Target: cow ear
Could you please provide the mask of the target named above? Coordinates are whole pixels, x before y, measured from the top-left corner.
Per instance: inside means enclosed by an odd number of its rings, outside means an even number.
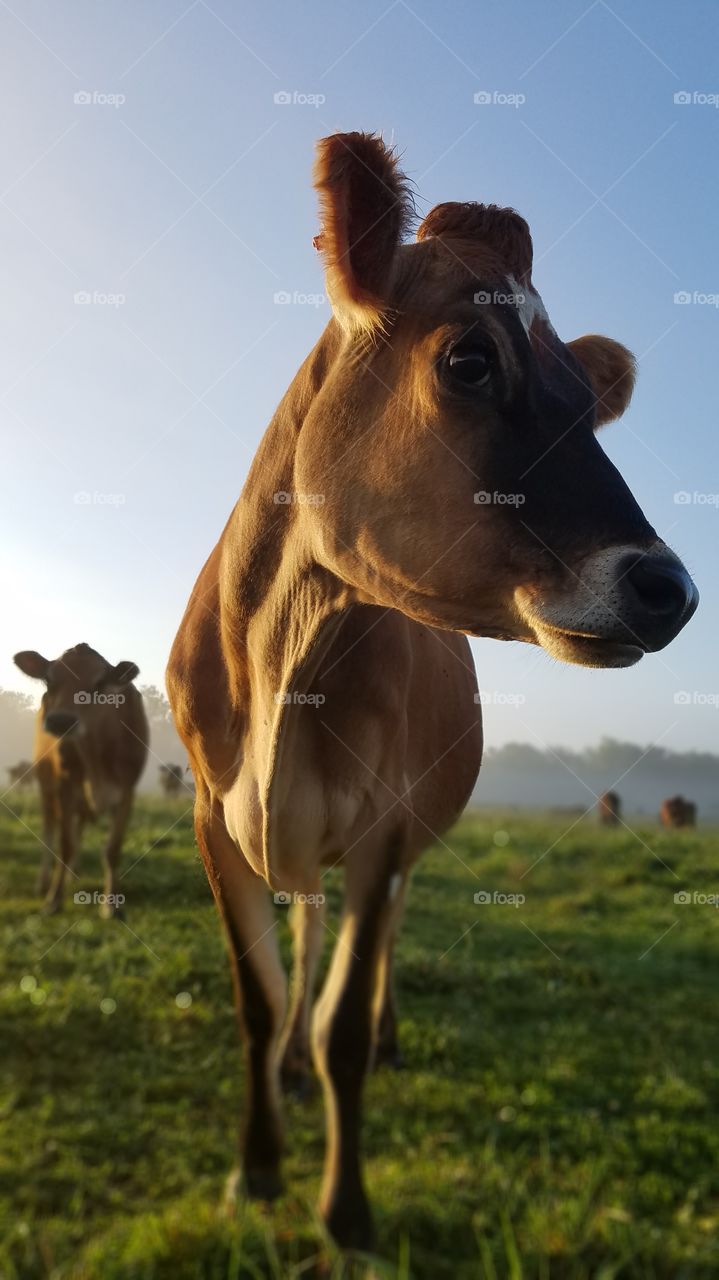
[[[139,667],[133,662],[126,660],[120,662],[114,667],[110,668],[102,681],[103,685],[125,685],[135,680],[139,673]]]
[[[50,662],[36,651],[22,651],[14,655],[14,662],[23,673],[33,678],[45,680],[47,679]]]
[[[315,242],[325,262],[327,289],[335,314],[344,327],[352,332],[367,332],[383,325],[396,251],[413,213],[413,204],[407,179],[399,169],[395,155],[377,135],[360,133],[337,133],[318,142],[314,176],[315,185],[319,194],[322,229]]]
[[[620,417],[626,410],[631,399],[636,377],[636,361],[631,352],[621,344],[611,339],[596,335],[586,335],[566,344],[586,373],[596,398],[596,426],[600,427]]]

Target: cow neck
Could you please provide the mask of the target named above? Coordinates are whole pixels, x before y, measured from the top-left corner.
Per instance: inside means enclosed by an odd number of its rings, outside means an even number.
[[[220,575],[220,604],[223,647],[231,653],[229,668],[233,704],[248,716],[246,745],[252,754],[267,824],[272,780],[279,766],[288,715],[297,694],[307,691],[322,657],[355,597],[354,590],[317,562],[311,543],[310,525],[298,500],[294,475],[297,444],[309,408],[322,385],[341,341],[336,325],[331,324],[292,382],[263,438],[242,493],[224,535]]]

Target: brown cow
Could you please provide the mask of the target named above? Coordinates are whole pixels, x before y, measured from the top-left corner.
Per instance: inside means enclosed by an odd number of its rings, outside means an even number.
[[[7,768],[11,788],[16,787],[26,787],[31,786],[34,780],[34,773],[32,763],[23,759],[15,765]]]
[[[237,505],[195,586],[167,667],[170,701],[196,780],[195,833],[226,930],[248,1056],[243,1163],[248,1192],[267,1198],[280,1188],[279,1045],[291,1064],[306,1057],[309,1007],[323,931],[317,892],[327,868],[341,862],[345,880],[344,912],[330,970],[312,1020],[312,1050],[324,1087],[328,1129],[320,1212],[342,1246],[368,1247],[372,1226],[361,1174],[360,1109],[363,1082],[388,1005],[392,945],[410,868],[422,850],[453,823],[471,794],[482,755],[481,711],[467,633],[539,644],[553,656],[591,667],[627,667],[670,642],[694,612],[698,594],[685,569],[653,531],[593,432],[622,413],[632,395],[634,360],[620,344],[595,335],[561,343],[531,282],[532,246],[528,226],[514,211],[476,204],[443,204],[427,215],[414,244],[401,242],[410,215],[406,183],[392,154],[372,135],[345,134],[321,142],[316,173],[323,214],[322,247],[334,316],[287,392],[266,432]],[[281,1041],[287,992],[269,887],[281,903],[295,897],[295,983],[289,1021]]]
[[[678,829],[696,827],[697,809],[696,804],[685,799],[680,794],[663,800],[660,810],[660,819],[663,826],[670,829]]]
[[[601,825],[610,826],[615,826],[619,825],[621,814],[621,798],[615,791],[608,791],[601,795],[598,802],[598,809],[599,821]]]
[[[146,760],[149,732],[141,695],[132,683],[140,671],[134,662],[123,661],[113,666],[87,644],[79,644],[52,662],[33,650],[16,653],[14,661],[25,674],[45,682],[46,687],[37,716],[33,766],[41,789],[44,853],[39,882],[40,893],[47,896],[44,910],[49,913],[61,909],[67,870],[72,872],[84,821],[93,813],[110,815],[110,832],[104,852],[105,882],[100,914],[108,918],[118,912],[117,873],[122,844],[131,809],[134,791]],[[60,827],[60,853],[55,853],[56,826]],[[51,877],[52,858],[58,858],[53,881]]]
[[[161,788],[166,796],[176,796],[183,787],[184,773],[184,768],[179,764],[162,764],[159,768],[159,775]]]

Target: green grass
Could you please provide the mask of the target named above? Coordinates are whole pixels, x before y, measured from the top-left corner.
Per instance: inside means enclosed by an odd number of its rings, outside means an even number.
[[[406,1071],[374,1073],[366,1095],[367,1176],[376,1212],[380,1261],[356,1267],[357,1274],[435,1280],[512,1280],[709,1277],[719,1275],[719,1020],[715,1011],[719,912],[707,905],[674,905],[676,890],[719,891],[719,835],[710,831],[665,835],[646,823],[630,831],[601,831],[588,819],[562,834],[572,819],[487,815],[465,819],[446,841],[426,854],[417,871],[398,951],[398,993]],[[242,1205],[232,1221],[219,1210],[225,1178],[234,1160],[242,1078],[223,943],[192,837],[184,806],[144,800],[137,808],[124,858],[127,924],[100,921],[94,908],[69,902],[62,916],[42,918],[33,895],[38,860],[36,807],[31,797],[22,799],[24,826],[7,815],[0,821],[0,920],[4,958],[0,984],[0,1198],[3,1228],[0,1275],[7,1280],[232,1280],[348,1274],[313,1217],[323,1148],[320,1098],[288,1104],[287,1195],[271,1209]],[[99,830],[90,829],[75,888],[100,889]],[[479,888],[527,895],[523,905],[474,905]],[[332,927],[341,882],[331,876]],[[182,991],[193,997],[187,1009],[175,1003]],[[509,833],[508,844],[494,842],[498,828]]]

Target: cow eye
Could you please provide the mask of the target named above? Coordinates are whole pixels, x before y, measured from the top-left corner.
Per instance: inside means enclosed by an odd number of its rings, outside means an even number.
[[[489,383],[492,373],[492,367],[489,354],[485,349],[478,347],[457,347],[449,353],[448,361],[449,371],[453,380],[468,388],[481,388]]]

